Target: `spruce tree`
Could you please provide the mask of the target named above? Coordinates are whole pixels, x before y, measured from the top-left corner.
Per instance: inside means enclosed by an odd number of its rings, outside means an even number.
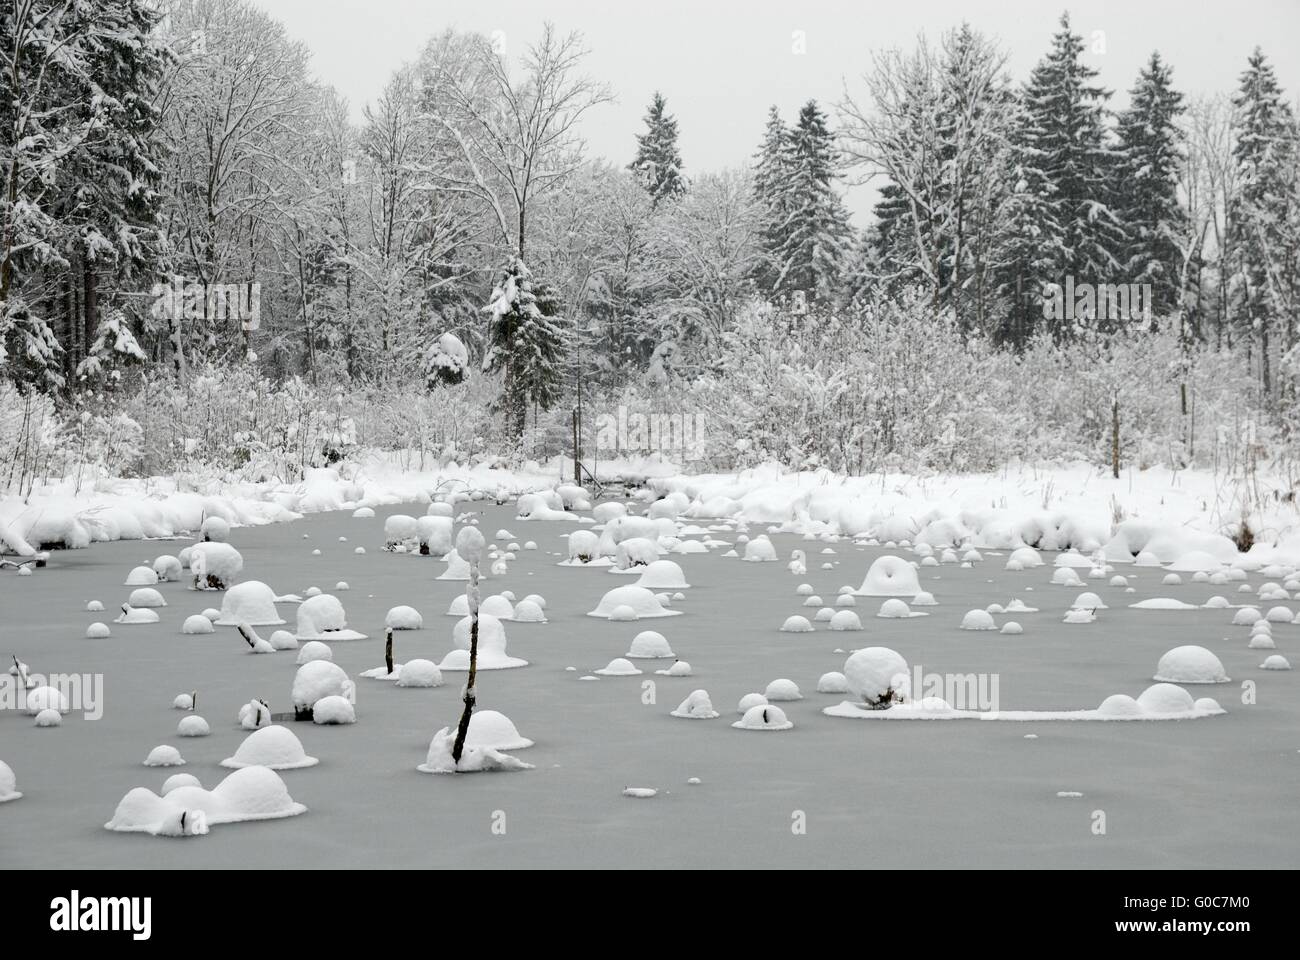
[[[787,213],[784,204],[786,199],[785,190],[789,174],[789,146],[790,132],[781,118],[777,106],[771,106],[769,111],[763,140],[757,153],[753,179],[755,199],[759,207],[761,216],[759,229],[760,241],[765,257],[756,277],[760,289],[769,294],[774,291],[778,271],[772,257],[781,244]]]
[[[1170,67],[1163,63],[1158,53],[1153,53],[1131,92],[1131,103],[1118,120],[1117,214],[1127,233],[1121,258],[1123,279],[1127,282],[1151,284],[1154,314],[1165,315],[1177,305],[1182,258],[1176,240],[1186,216],[1178,197],[1178,179],[1183,157],[1178,119],[1184,111],[1182,94],[1172,88]]]
[[[1036,295],[1041,299],[1048,284],[1064,284],[1069,276],[1078,284],[1118,283],[1125,236],[1113,211],[1114,155],[1105,142],[1105,103],[1111,93],[1093,82],[1098,72],[1082,62],[1083,39],[1071,31],[1068,15],[1063,15],[1047,56],[1034,69],[1021,97],[1024,119],[1019,129],[1016,146],[1017,186],[1013,199],[1011,243],[1021,247],[1021,255],[1008,259],[1017,273],[1003,279],[1003,287],[1014,287],[1023,300],[1015,308],[1023,313],[1029,305],[1023,298]],[[1026,243],[1042,245],[1038,253],[1024,247]],[[1057,334],[1069,333],[1068,327],[1060,327]]]
[[[535,283],[527,266],[519,258],[512,258],[507,264],[486,308],[490,315],[488,346],[483,362],[485,372],[503,372],[503,382],[500,406],[506,419],[507,435],[516,442],[523,436],[529,407],[533,405],[548,410],[558,399],[564,375],[565,334],[568,324],[561,314],[561,304],[555,291],[546,283]]]
[[[666,100],[657,91],[644,119],[647,129],[645,133],[637,135],[638,149],[629,169],[637,173],[656,207],[662,201],[678,197],[685,193],[686,183],[682,174],[683,166],[677,142],[678,132],[676,119],[666,113]]]
[[[1237,137],[1234,154],[1238,191],[1230,206],[1229,226],[1235,258],[1232,286],[1239,321],[1259,338],[1262,382],[1265,392],[1271,391],[1271,328],[1281,320],[1287,331],[1287,347],[1294,346],[1294,323],[1287,323],[1285,315],[1293,310],[1296,299],[1296,269],[1297,241],[1294,230],[1297,204],[1295,167],[1300,160],[1295,116],[1278,83],[1272,66],[1258,47],[1251,55],[1233,103]]]
[[[768,239],[775,242],[770,251],[775,269],[773,288],[777,294],[802,293],[824,299],[839,293],[842,268],[849,254],[853,238],[846,211],[834,187],[838,157],[825,115],[815,101],[809,100],[801,110],[797,124],[790,132],[785,147],[785,178],[774,207],[783,214],[779,229]]]

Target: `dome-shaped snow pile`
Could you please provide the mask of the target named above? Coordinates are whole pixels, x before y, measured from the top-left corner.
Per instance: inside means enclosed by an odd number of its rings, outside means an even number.
[[[341,725],[352,724],[356,722],[355,706],[353,701],[343,696],[327,696],[318,701],[314,706],[312,712],[312,721],[319,725]]]
[[[678,677],[693,676],[693,671],[689,662],[678,659],[670,666],[664,669],[659,669],[654,672],[658,675],[673,677]]]
[[[852,653],[845,662],[843,673],[849,690],[861,703],[872,709],[885,708],[907,694],[910,685],[908,663],[899,653],[887,647],[867,647]]]
[[[418,541],[420,555],[444,557],[452,550],[453,538],[453,519],[447,516],[425,515],[416,519],[416,537]]]
[[[161,745],[152,749],[143,762],[146,767],[168,767],[185,765],[185,761],[177,748],[169,745]]]
[[[1289,662],[1284,656],[1275,654],[1268,657],[1265,660],[1260,666],[1261,669],[1270,670],[1279,670],[1286,671],[1291,669]]]
[[[588,616],[613,619],[613,615],[619,607],[627,607],[631,609],[635,619],[657,618],[680,615],[681,611],[665,609],[653,593],[644,587],[636,585],[624,585],[607,592],[594,610],[588,612]]]
[[[891,597],[915,597],[921,590],[916,568],[903,558],[891,555],[884,555],[876,559],[870,566],[862,584],[855,593],[860,596]]]
[[[746,711],[742,718],[732,724],[733,728],[756,731],[782,731],[791,729],[794,725],[787,717],[783,710],[777,706],[765,704],[758,704]]]
[[[1108,609],[1107,605],[1102,601],[1098,594],[1091,592],[1079,593],[1072,605],[1072,609],[1089,610]]]
[[[972,609],[965,614],[960,624],[960,629],[976,631],[989,631],[996,630],[997,626],[991,614],[981,609]]]
[[[1178,686],[1169,683],[1159,682],[1147,688],[1137,699],[1137,703],[1146,714],[1179,714],[1191,712],[1195,707],[1195,702],[1189,693]]]
[[[1222,683],[1230,681],[1221,662],[1215,654],[1204,647],[1196,645],[1184,645],[1169,650],[1160,658],[1153,679],[1160,682],[1201,684],[1206,683]]]
[[[1027,569],[1044,565],[1044,561],[1039,553],[1034,547],[1023,546],[1012,551],[1008,557],[1007,565],[1009,569]],[[1011,564],[1016,564],[1016,568],[1012,568]]]
[[[394,514],[387,517],[384,522],[385,545],[386,549],[392,550],[399,546],[416,539],[418,530],[416,518],[403,514]]]
[[[132,607],[128,604],[123,604],[121,613],[118,617],[114,618],[114,622],[129,625],[145,625],[159,622],[159,616],[155,609]]]
[[[529,770],[532,765],[494,748],[483,746],[470,747],[467,743],[458,764],[453,758],[453,749],[457,731],[451,727],[444,727],[435,734],[430,744],[425,763],[417,766],[417,770],[424,773],[437,774]]]
[[[620,541],[615,548],[613,565],[609,572],[628,575],[641,574],[649,565],[657,560],[662,552],[657,539],[646,537],[634,537]]]
[[[606,667],[592,671],[597,675],[615,677],[639,675],[643,672],[626,658],[615,658],[608,663]]]
[[[743,559],[749,562],[760,562],[777,561],[777,556],[775,548],[765,535],[760,535],[745,543]]]
[[[254,699],[241,706],[237,714],[237,722],[242,729],[253,730],[272,725],[270,709],[264,700]]]
[[[180,786],[160,796],[143,787],[134,788],[120,801],[111,820],[105,825],[107,829],[120,832],[139,832],[168,836],[203,835],[213,825],[290,817],[306,812],[306,807],[292,799],[279,775],[265,766],[251,766],[232,772],[210,792],[199,786]]]
[[[476,666],[478,670],[510,669],[527,666],[528,661],[507,655],[507,637],[503,623],[498,618],[480,613]],[[453,650],[449,652],[438,666],[442,672],[468,671],[472,618],[467,616],[458,621],[453,630]]]
[[[319,641],[309,641],[302,645],[296,662],[300,666],[313,661],[333,661],[333,650],[326,644]]]
[[[35,716],[45,710],[54,710],[61,714],[69,712],[69,702],[64,693],[52,686],[38,686],[27,692],[25,703],[25,711],[28,716]]]
[[[675,658],[667,640],[662,634],[655,631],[643,631],[634,637],[631,643],[626,657],[632,659],[654,659]]]
[[[863,630],[860,618],[856,612],[852,610],[843,609],[834,612],[829,618],[828,628],[833,631],[859,631]],[[818,619],[822,619],[819,614]]]
[[[927,616],[926,612],[912,611],[907,602],[899,598],[891,598],[884,601],[880,607],[876,617],[889,619],[896,618],[911,618]]]
[[[514,605],[508,598],[500,594],[495,594],[487,597],[480,603],[480,615],[485,615],[495,617],[500,620],[509,620],[513,618],[514,612]]]
[[[151,587],[142,587],[132,591],[128,599],[128,605],[135,608],[160,608],[168,605],[159,591]]]
[[[1137,567],[1155,567],[1161,565],[1160,557],[1156,554],[1147,550],[1143,550],[1136,555],[1133,562]]]
[[[400,687],[417,688],[428,688],[440,686],[443,682],[441,672],[436,664],[429,660],[416,658],[405,663],[398,672],[396,685]]]
[[[847,679],[843,673],[833,671],[825,673],[819,678],[816,692],[830,694],[844,694],[849,693],[849,689]]]
[[[17,791],[17,784],[14,772],[4,761],[0,761],[0,803],[21,799],[22,793]]]
[[[1247,645],[1248,649],[1265,649],[1269,650],[1276,649],[1276,644],[1269,633],[1252,633]]]
[[[205,541],[224,542],[229,539],[230,531],[229,522],[220,516],[211,516],[204,520],[200,528],[200,533]]]
[[[1154,597],[1128,605],[1133,609],[1160,610],[1176,610],[1187,611],[1199,609],[1197,605],[1181,601],[1174,598]]]
[[[385,627],[395,630],[417,630],[422,628],[422,616],[415,608],[405,605],[399,605],[389,609],[385,617]]]
[[[525,749],[534,746],[534,741],[522,736],[513,722],[505,715],[495,710],[477,709],[472,713],[465,741],[466,748],[485,748],[502,751]]]
[[[910,604],[912,607],[921,606],[937,606],[938,603],[933,594],[927,591],[921,591],[913,597]]]
[[[586,565],[601,558],[600,545],[600,540],[595,532],[588,530],[577,530],[568,535],[568,565]]]
[[[129,572],[125,581],[125,586],[147,586],[155,584],[160,581],[156,571],[150,567],[146,566],[136,566]]]
[[[1288,607],[1280,605],[1269,609],[1265,615],[1265,620],[1269,622],[1278,623],[1289,623],[1294,619],[1294,615]]]
[[[1210,553],[1204,551],[1192,550],[1180,555],[1166,568],[1171,571],[1195,573],[1200,572],[1211,574],[1223,569],[1226,565]]]
[[[279,615],[275,605],[276,596],[272,588],[262,581],[249,580],[231,586],[223,596],[220,617],[216,620],[217,625],[236,626],[243,623],[253,626],[279,625],[286,622]]]
[[[181,632],[187,635],[201,635],[214,633],[215,629],[212,622],[206,617],[201,614],[194,614],[186,618],[182,625]]]
[[[182,578],[183,568],[178,558],[171,555],[161,555],[154,560],[153,569],[159,582],[177,582]]]
[[[88,625],[85,634],[86,638],[91,639],[102,639],[110,636],[110,630],[108,626],[101,622],[94,622]]]
[[[369,507],[360,507],[352,512],[351,517],[355,519],[370,519],[375,517],[375,512],[373,508]]]
[[[221,761],[223,767],[238,769],[253,766],[261,766],[274,770],[298,769],[314,766],[320,761],[307,755],[299,738],[285,726],[271,725],[257,729],[243,740],[233,756]]]
[[[305,600],[297,609],[296,636],[299,641],[316,640],[337,641],[366,639],[365,635],[347,628],[345,612],[342,603],[331,594],[319,594]]]
[[[315,705],[325,697],[340,696],[355,703],[355,685],[342,668],[327,660],[314,660],[301,665],[296,672],[291,691],[291,699],[297,714],[304,717],[311,713]]]
[[[795,615],[787,618],[780,629],[783,632],[813,632],[814,629],[808,619],[802,616]]]
[[[678,589],[688,589],[691,585],[686,582],[682,569],[675,561],[659,559],[653,561],[645,567],[636,585],[642,587],[653,590]]]
[[[715,710],[707,691],[702,689],[697,689],[689,694],[670,714],[675,717],[690,719],[713,719],[720,716],[719,712]]]
[[[1076,550],[1071,549],[1059,554],[1054,561],[1055,567],[1069,567],[1075,569],[1091,569],[1094,564],[1090,559],[1084,556]]]
[[[1095,610],[1089,609],[1072,608],[1066,612],[1063,618],[1063,622],[1069,624],[1086,624],[1095,622],[1096,618]]]
[[[796,701],[804,698],[795,682],[788,679],[782,678],[770,682],[766,688],[764,695],[768,703]]]
[[[1054,585],[1073,587],[1083,586],[1083,582],[1073,567],[1056,567],[1050,581]]]
[[[523,623],[543,623],[547,621],[543,607],[534,600],[525,598],[514,605],[513,621]]]
[[[209,589],[224,590],[232,585],[243,567],[243,556],[230,544],[219,542],[201,542],[189,547],[189,568],[193,577],[193,586],[197,589]]]
[[[1234,614],[1231,623],[1234,625],[1242,625],[1249,626],[1263,618],[1257,607],[1245,606],[1238,609]]]

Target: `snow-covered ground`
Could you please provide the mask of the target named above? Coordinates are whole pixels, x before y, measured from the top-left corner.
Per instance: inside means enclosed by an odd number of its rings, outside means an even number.
[[[1227,560],[1244,512],[1257,542],[1252,556],[1261,563],[1279,557],[1300,561],[1300,519],[1294,478],[1262,468],[1250,479],[1203,470],[1125,469],[1119,478],[1089,465],[1013,465],[992,474],[916,476],[890,473],[850,478],[825,471],[793,472],[771,464],[734,474],[690,475],[659,459],[601,461],[601,479],[627,477],[646,484],[645,497],[678,494],[681,517],[704,519],[725,517],[781,526],[788,531],[960,543],[1009,548],[1027,543],[1050,548],[1072,546],[1087,553],[1120,538],[1116,548],[1153,549],[1167,562],[1189,549],[1209,549]],[[373,456],[333,469],[314,469],[299,483],[184,482],[168,477],[102,480],[76,491],[71,482],[45,484],[28,499],[0,498],[0,541],[5,552],[29,555],[48,542],[81,548],[94,541],[169,536],[198,529],[206,516],[217,516],[239,525],[263,524],[326,511],[429,501],[453,494],[513,502],[522,493],[552,489],[571,482],[572,462],[560,459],[513,470],[489,463],[419,470],[403,468],[400,456]],[[659,516],[676,516],[678,511],[661,507]]]

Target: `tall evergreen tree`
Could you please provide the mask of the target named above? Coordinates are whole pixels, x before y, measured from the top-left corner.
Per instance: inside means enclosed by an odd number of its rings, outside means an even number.
[[[1118,283],[1124,235],[1114,211],[1114,154],[1106,144],[1104,118],[1109,91],[1094,83],[1098,72],[1082,62],[1083,39],[1071,31],[1068,15],[1063,15],[1047,56],[1035,67],[1021,97],[1024,119],[1018,132],[1016,147],[1018,173],[1014,215],[1008,232],[1013,245],[1033,241],[1044,245],[1039,253],[1005,258],[1011,274],[1004,274],[1002,288],[1018,292],[1022,301],[1013,308],[1023,314],[1031,308],[1025,297],[1037,297],[1041,306],[1044,289],[1072,277],[1076,284]]]
[[[512,258],[507,264],[486,308],[490,315],[488,346],[482,365],[486,372],[504,372],[500,403],[504,413],[509,437],[517,442],[523,436],[529,407],[550,408],[558,398],[563,379],[567,321],[561,315],[561,304],[555,291],[545,282],[535,283],[527,266],[517,258]]]
[[[1182,94],[1172,89],[1171,68],[1154,52],[1131,91],[1130,105],[1119,117],[1117,130],[1119,141],[1116,183],[1117,215],[1127,234],[1120,259],[1125,282],[1151,284],[1154,314],[1167,314],[1178,302],[1181,255],[1176,241],[1186,216],[1178,197],[1178,180],[1183,159],[1179,118],[1184,111]]]
[[[798,122],[790,132],[784,150],[785,180],[780,186],[776,208],[784,214],[779,230],[768,239],[776,244],[769,249],[775,269],[773,288],[778,295],[798,292],[824,299],[838,294],[843,266],[849,254],[853,238],[845,208],[835,189],[838,157],[825,115],[815,101],[809,100],[800,111]]]
[[[1231,268],[1235,307],[1239,320],[1259,339],[1261,378],[1266,393],[1272,391],[1272,328],[1281,321],[1286,331],[1286,347],[1294,346],[1295,326],[1297,240],[1295,226],[1297,199],[1295,168],[1298,162],[1296,119],[1282,92],[1272,66],[1258,47],[1251,55],[1233,102],[1237,137],[1234,153],[1238,190],[1230,208],[1229,227],[1236,259]]]
[[[767,293],[773,292],[778,271],[770,255],[780,246],[787,214],[784,204],[786,197],[784,192],[789,173],[789,146],[790,132],[774,104],[769,110],[763,140],[756,155],[753,182],[754,196],[760,210],[759,234],[764,257],[756,278],[760,289]]]
[[[655,205],[664,200],[681,196],[686,191],[686,182],[682,174],[683,166],[677,142],[678,132],[676,119],[666,113],[666,100],[657,91],[644,119],[647,129],[645,133],[637,135],[638,148],[636,156],[628,168],[637,173]]]

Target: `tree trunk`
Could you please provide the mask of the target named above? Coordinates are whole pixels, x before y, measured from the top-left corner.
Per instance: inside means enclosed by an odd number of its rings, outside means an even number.
[[[1112,412],[1112,426],[1111,449],[1112,472],[1115,479],[1119,479],[1120,475],[1120,427],[1118,398],[1113,399]]]

